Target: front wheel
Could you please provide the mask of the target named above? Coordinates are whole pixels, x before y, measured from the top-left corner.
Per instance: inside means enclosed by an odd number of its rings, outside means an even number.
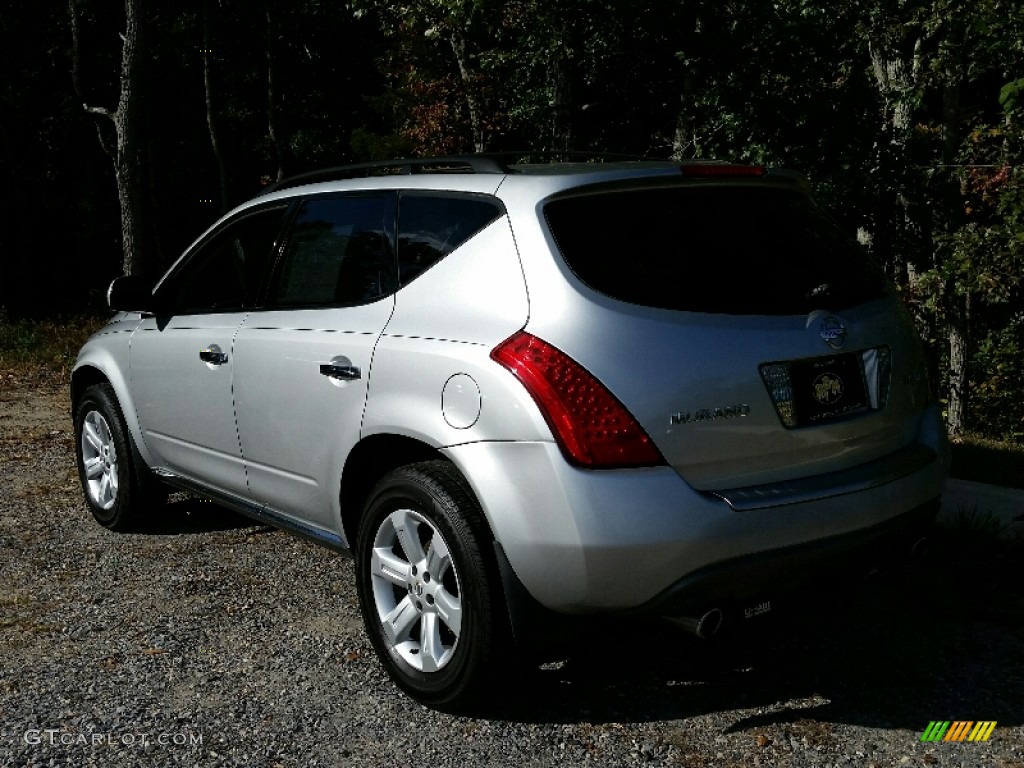
[[[125,531],[137,529],[151,506],[160,502],[166,496],[163,487],[142,463],[123,418],[115,393],[110,384],[91,385],[85,392],[79,402],[75,412],[76,449],[78,470],[86,501],[95,519],[106,528],[117,531]]]
[[[511,647],[497,576],[482,548],[489,540],[479,506],[455,468],[445,462],[437,461],[403,467],[385,476],[368,497],[357,539],[357,586],[364,620],[372,642],[390,677],[412,697],[435,708],[453,710],[475,703],[484,687],[509,660],[499,649]]]

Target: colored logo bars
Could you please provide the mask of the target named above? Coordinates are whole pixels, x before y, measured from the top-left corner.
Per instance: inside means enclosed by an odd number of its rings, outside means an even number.
[[[956,741],[961,742],[965,741],[976,742],[988,741],[997,723],[993,721],[931,721],[919,739],[923,742]]]

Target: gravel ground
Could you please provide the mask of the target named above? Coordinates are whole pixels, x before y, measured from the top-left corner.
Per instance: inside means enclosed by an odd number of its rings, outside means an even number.
[[[0,765],[7,766],[671,766],[1024,766],[1024,594],[1019,547],[974,540],[968,531],[939,544],[937,555],[910,574],[873,580],[829,595],[808,593],[773,618],[756,620],[723,642],[704,643],[657,624],[601,628],[571,659],[540,669],[515,690],[495,690],[493,708],[472,718],[441,714],[414,704],[389,683],[373,655],[359,621],[351,561],[192,499],[176,496],[157,528],[145,534],[115,535],[93,523],[79,495],[65,388],[41,374],[0,372],[0,671]],[[986,743],[921,743],[920,735],[931,720],[993,720],[999,723]]]

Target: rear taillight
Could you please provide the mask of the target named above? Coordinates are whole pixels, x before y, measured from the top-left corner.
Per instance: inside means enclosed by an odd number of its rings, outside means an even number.
[[[861,354],[870,407],[875,410],[885,409],[888,400],[891,382],[891,353],[888,345],[872,349],[864,350]]]
[[[760,372],[781,421],[786,428],[793,428],[797,426],[797,419],[795,410],[792,380],[788,365],[783,362],[760,365]]]
[[[617,398],[580,364],[550,344],[526,332],[519,332],[496,347],[491,353],[491,357],[515,375],[527,389],[541,410],[563,453],[569,461],[583,467],[604,469],[660,465],[665,461],[647,434]]]

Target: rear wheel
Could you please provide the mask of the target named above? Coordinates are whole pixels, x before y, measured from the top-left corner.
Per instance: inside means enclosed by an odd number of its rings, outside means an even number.
[[[483,688],[512,659],[498,649],[511,648],[497,576],[482,547],[490,543],[479,507],[458,472],[446,462],[436,461],[404,467],[385,476],[368,498],[357,540],[357,585],[364,619],[371,640],[390,677],[413,698],[440,709],[460,709],[478,701]]]
[[[87,504],[95,519],[103,526],[116,531],[136,530],[149,508],[165,499],[166,494],[158,480],[151,475],[138,454],[124,420],[112,387],[105,383],[91,386],[84,393],[75,412],[75,424],[77,465]]]

